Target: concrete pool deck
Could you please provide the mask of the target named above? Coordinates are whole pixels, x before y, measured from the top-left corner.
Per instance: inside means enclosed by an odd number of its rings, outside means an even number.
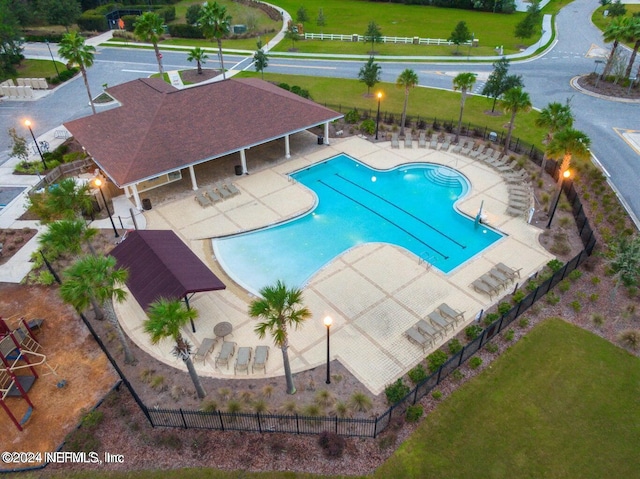
[[[251,295],[232,282],[220,269],[213,255],[210,238],[252,229],[299,215],[313,206],[315,198],[309,190],[288,178],[286,174],[344,152],[375,168],[385,169],[412,162],[431,162],[457,168],[471,181],[471,193],[457,204],[460,210],[474,218],[483,200],[486,223],[508,235],[447,275],[422,262],[412,253],[388,244],[366,244],[350,250],[319,271],[304,288],[304,301],[314,315],[299,330],[290,332],[289,358],[294,373],[326,364],[326,330],[322,319],[329,314],[333,319],[331,330],[331,358],[338,360],[374,394],[382,393],[385,386],[404,374],[432,351],[473,321],[479,312],[497,301],[473,290],[469,285],[499,262],[521,269],[522,281],[555,258],[540,245],[538,237],[542,230],[526,223],[523,217],[507,216],[508,188],[498,173],[478,161],[447,152],[421,148],[391,149],[390,142],[373,143],[357,137],[332,140],[332,144],[310,149],[290,160],[233,181],[242,193],[205,209],[194,201],[193,194],[160,205],[145,213],[148,229],[173,229],[227,285],[226,291],[197,293],[189,303],[201,313],[196,322],[197,333],[185,329],[184,333],[196,350],[204,338],[213,337],[213,326],[225,320],[233,324],[233,334],[225,339],[243,346],[267,345],[271,346],[266,373],[266,377],[283,376],[282,356],[269,337],[260,341],[253,330],[257,322],[246,314]],[[437,307],[442,302],[464,312],[465,321],[425,352],[406,338],[403,333]],[[171,355],[172,342],[168,340],[156,346],[152,345],[141,327],[146,315],[130,294],[125,303],[116,305],[116,310],[127,333],[139,347],[159,360],[186,371],[182,362]],[[234,375],[235,356],[228,367],[215,368],[215,358],[221,349],[219,342],[205,361],[196,362],[197,372],[204,377],[238,378],[265,377],[264,372]]]

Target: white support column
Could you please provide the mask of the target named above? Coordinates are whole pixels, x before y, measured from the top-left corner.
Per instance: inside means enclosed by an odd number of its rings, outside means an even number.
[[[289,134],[285,135],[285,156],[288,160],[290,157],[290,149],[289,138]]]
[[[324,125],[324,143],[325,145],[329,145],[329,122],[326,122]]]
[[[133,194],[136,207],[139,211],[142,211],[142,207],[140,197],[137,188],[137,184],[134,184],[130,186],[130,188]]]
[[[240,151],[240,155],[242,170],[243,175],[247,175],[248,173],[246,159],[245,149],[241,149]]]
[[[127,198],[129,198],[133,195],[132,194],[128,186],[124,186],[124,191]]]
[[[193,166],[191,165],[188,167],[192,185],[192,189],[195,191],[198,190],[198,186],[196,180],[196,178]]]

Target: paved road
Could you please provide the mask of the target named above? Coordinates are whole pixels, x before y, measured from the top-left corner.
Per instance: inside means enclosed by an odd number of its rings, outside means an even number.
[[[534,60],[514,62],[510,71],[522,75],[535,107],[542,108],[551,101],[564,101],[569,97],[577,119],[576,127],[586,132],[592,139],[592,150],[604,167],[636,217],[640,217],[640,196],[636,192],[640,179],[639,156],[613,129],[640,129],[640,104],[628,104],[608,101],[581,94],[569,85],[572,77],[593,71],[595,56],[606,54],[601,34],[590,22],[591,12],[600,4],[595,0],[576,0],[557,16],[557,42],[546,54]],[[76,79],[38,102],[5,102],[0,105],[0,127],[4,132],[8,127],[17,125],[28,114],[34,123],[36,135],[43,133],[69,120],[90,114],[86,93],[81,79]],[[91,88],[94,95],[100,92],[104,83],[114,85],[154,73],[157,68],[152,52],[99,47],[94,66],[89,71]],[[450,89],[453,76],[460,71],[474,71],[480,75],[476,91],[481,89],[483,81],[492,69],[491,64],[477,64],[417,63],[409,61],[382,62],[382,81],[393,82],[404,68],[413,68],[419,75],[420,85]],[[355,78],[364,61],[316,60],[279,58],[274,56],[270,59],[268,71],[341,78]],[[163,53],[165,70],[194,67],[192,63],[186,61],[186,53],[167,51]],[[225,54],[225,64],[252,68],[244,56]],[[8,150],[9,145],[8,136],[0,134],[0,152]],[[29,51],[49,58],[45,46],[35,46]],[[212,54],[207,66],[218,65],[216,56]],[[6,157],[6,152],[0,155],[0,165]]]

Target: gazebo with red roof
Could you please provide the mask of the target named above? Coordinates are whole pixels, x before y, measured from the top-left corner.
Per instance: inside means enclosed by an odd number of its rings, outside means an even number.
[[[101,170],[118,186],[134,197],[136,206],[142,209],[137,184],[188,168],[193,190],[198,188],[193,166],[234,153],[239,152],[243,173],[247,174],[246,149],[285,137],[285,156],[290,158],[289,135],[324,124],[324,143],[329,144],[328,125],[344,115],[264,81],[252,79],[230,79],[181,89],[177,89],[160,79],[139,79],[109,88],[106,91],[120,103],[119,107],[68,122],[64,125],[92,157]]]

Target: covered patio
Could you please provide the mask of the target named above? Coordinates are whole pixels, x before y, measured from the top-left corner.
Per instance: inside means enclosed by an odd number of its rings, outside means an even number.
[[[179,90],[159,79],[140,79],[107,89],[108,93],[120,102],[120,107],[66,123],[65,126],[82,145],[109,179],[133,198],[137,209],[143,209],[139,193],[182,179],[182,169],[188,170],[192,191],[199,188],[194,166],[230,155],[239,155],[239,173],[248,175],[249,150],[260,145],[284,139],[284,158],[291,157],[290,136],[322,125],[325,133],[317,138],[325,145],[329,145],[329,123],[342,117],[343,115],[262,80],[254,79],[232,79]]]

